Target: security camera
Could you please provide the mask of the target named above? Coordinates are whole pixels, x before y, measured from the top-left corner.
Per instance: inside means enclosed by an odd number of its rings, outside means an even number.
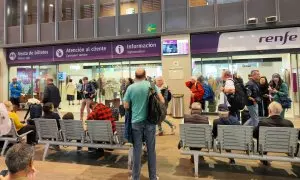
[[[247,24],[250,25],[254,25],[258,24],[258,18],[252,17],[254,18],[250,18],[247,20]]]
[[[278,17],[276,16],[269,16],[265,18],[265,22],[268,23],[274,23],[278,21]]]

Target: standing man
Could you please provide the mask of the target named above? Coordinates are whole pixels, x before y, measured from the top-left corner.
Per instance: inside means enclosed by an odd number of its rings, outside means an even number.
[[[127,109],[131,108],[132,114],[132,125],[133,147],[133,159],[132,180],[140,180],[141,164],[141,156],[142,150],[143,140],[145,140],[147,148],[148,156],[148,164],[149,180],[157,180],[158,178],[156,174],[156,152],[155,148],[156,138],[156,125],[151,124],[147,121],[148,107],[149,99],[148,101],[149,93],[149,89],[151,86],[150,82],[146,80],[146,73],[144,69],[137,69],[135,73],[136,78],[135,83],[129,86],[125,94],[124,101],[124,107]],[[164,103],[164,99],[157,86],[154,87],[158,95],[161,102]]]
[[[90,106],[92,102],[94,97],[95,97],[95,87],[91,84],[93,83],[89,83],[88,78],[89,77],[84,77],[83,80],[83,90],[82,88],[83,97],[80,112],[80,120],[83,120],[84,112],[85,107],[86,107],[88,116],[90,113]]]
[[[257,126],[259,121],[258,112],[258,102],[259,104],[261,100],[260,93],[260,88],[258,82],[259,84],[260,76],[260,72],[257,70],[252,70],[251,73],[251,77],[247,84],[246,85],[248,96],[247,108],[248,108],[251,117],[250,119],[246,121],[244,125],[248,126],[252,126],[256,127]]]
[[[18,82],[16,77],[15,76],[12,80],[12,83],[10,85],[10,100],[14,106],[14,110],[17,110],[19,108],[20,104],[20,99],[22,91],[22,86],[20,82]]]
[[[221,104],[225,104],[229,109],[229,115],[233,116],[238,118],[238,110],[235,108],[233,107],[235,106],[229,103],[229,98],[231,98],[235,93],[235,87],[232,72],[228,70],[226,70],[222,73],[222,77],[221,77],[224,83],[224,85],[225,86],[221,87],[221,91],[225,94],[224,99],[219,100],[222,102],[224,101],[225,102]]]
[[[61,98],[59,90],[53,83],[53,79],[52,78],[48,78],[47,81],[47,85],[44,91],[44,95],[42,103],[43,102],[45,104],[49,102],[53,103],[54,107],[54,112],[58,112],[58,108],[61,102]]]

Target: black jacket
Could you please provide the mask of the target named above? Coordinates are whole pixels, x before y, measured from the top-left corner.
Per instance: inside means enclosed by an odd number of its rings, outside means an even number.
[[[44,91],[43,104],[44,102],[44,104],[49,102],[53,103],[54,107],[54,108],[58,108],[59,105],[61,101],[61,98],[59,90],[54,84],[49,84],[51,85],[47,85]]]
[[[60,125],[59,120],[61,119],[59,115],[60,114],[58,114],[54,112],[51,112],[46,114],[45,112],[42,118],[47,119],[55,119],[57,121],[57,125],[60,130]]]
[[[247,91],[248,97],[251,97],[255,99],[258,104],[261,100],[261,96],[259,84],[254,81],[255,80],[251,80],[249,81],[248,81],[245,87],[246,87]],[[248,99],[247,106],[251,106],[254,105],[253,101],[252,101]]]
[[[240,123],[238,119],[232,116],[228,116],[230,117],[228,119],[224,119],[218,118],[220,119],[215,119],[213,122],[213,128],[212,133],[214,138],[216,138],[218,135],[218,125],[240,125]]]
[[[271,116],[267,118],[263,118],[259,123],[258,125],[254,130],[254,135],[253,133],[254,138],[259,138],[259,128],[260,126],[271,127],[294,127],[293,123],[291,121],[284,119],[279,115],[273,115],[275,116]]]
[[[83,94],[83,99],[93,99],[95,96],[95,91],[96,93],[94,85],[91,83],[86,83],[88,84],[83,84],[82,89],[83,87],[82,92],[87,91],[87,94]]]

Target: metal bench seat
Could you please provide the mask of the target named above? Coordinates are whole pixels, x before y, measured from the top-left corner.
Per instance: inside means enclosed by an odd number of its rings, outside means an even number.
[[[58,130],[57,121],[53,119],[35,119],[36,126],[39,139],[39,143],[45,144],[45,147],[43,156],[43,160],[45,160],[50,145],[74,146],[79,147],[100,148],[107,149],[112,149],[129,150],[130,146],[122,144],[115,142],[116,138],[113,133],[110,121],[87,121],[87,131],[85,131],[83,126],[82,121],[76,120],[60,120],[59,122],[62,130]],[[131,161],[131,158],[128,159]]]
[[[187,124],[180,124],[180,137],[183,142],[183,149],[181,150],[181,154],[194,156],[195,176],[198,176],[198,162],[199,156],[217,157],[230,158],[271,161],[294,162],[300,162],[300,151],[296,156],[297,148],[300,144],[298,140],[298,136],[299,130],[292,128],[282,128],[264,127],[260,127],[259,136],[259,149],[257,152],[257,140],[253,138],[253,127],[248,126],[230,125],[218,125],[218,137],[214,140],[212,140],[211,125]],[[198,151],[196,150],[190,150],[191,147],[205,148],[205,150]],[[265,155],[266,152],[286,153],[285,154]],[[234,152],[224,152],[224,150],[234,150]],[[211,141],[214,141],[212,149],[211,145]],[[239,150],[239,153],[235,152]]]
[[[0,141],[4,141],[3,148],[2,146],[1,156],[4,156],[5,151],[9,144],[10,143],[15,143],[19,142],[26,136],[30,133],[33,132],[32,130],[22,134],[18,134],[14,123],[12,121],[12,124],[10,132],[6,135],[0,137]]]

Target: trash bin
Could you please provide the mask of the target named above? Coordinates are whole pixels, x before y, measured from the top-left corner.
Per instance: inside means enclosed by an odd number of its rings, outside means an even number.
[[[172,116],[175,118],[183,118],[184,114],[184,98],[183,100],[184,95],[182,94],[174,94],[172,100]]]

